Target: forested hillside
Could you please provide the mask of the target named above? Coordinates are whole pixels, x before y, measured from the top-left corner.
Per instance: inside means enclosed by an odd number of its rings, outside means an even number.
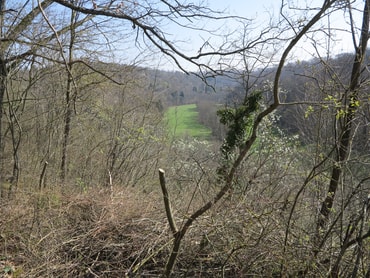
[[[323,61],[316,59],[305,61],[298,61],[288,64],[283,71],[280,82],[281,86],[283,102],[280,107],[276,112],[276,116],[278,120],[276,123],[286,134],[291,136],[298,135],[304,145],[311,144],[317,141],[317,128],[322,127],[325,123],[325,129],[334,131],[329,127],[336,124],[331,122],[329,114],[333,113],[329,108],[339,97],[336,92],[337,88],[328,88],[326,92],[318,93],[323,90],[318,84],[320,82],[329,82],[329,86],[331,81],[327,81],[332,73],[328,72],[328,67],[332,69],[341,69],[336,78],[342,80],[339,82],[348,82],[351,74],[350,69],[348,66],[355,57],[349,53],[344,53],[323,62]],[[265,90],[269,91],[275,68],[271,67],[266,70],[268,73],[256,81],[258,85],[252,89],[246,88],[243,84],[244,79],[227,78],[226,76],[217,78],[217,86],[214,91],[207,94],[199,94],[196,104],[197,103],[200,114],[199,118],[201,122],[212,129],[214,137],[222,140],[225,136],[225,129],[216,116],[218,110],[223,107],[236,107],[242,104],[246,91],[261,90]],[[361,122],[358,127],[359,129],[354,142],[354,147],[363,146],[368,146],[369,125],[367,124],[369,117],[369,108],[364,109]],[[367,103],[367,96],[365,93],[361,102]],[[261,74],[257,70],[252,76],[258,76]],[[366,56],[366,63],[369,62],[369,51]],[[368,79],[367,73],[364,73],[363,78]],[[294,107],[291,103],[295,103]]]
[[[279,1],[277,13],[267,9],[258,16],[241,16],[215,7],[213,2],[81,0],[0,1],[0,276],[9,277],[370,277],[370,145],[369,50],[370,1]]]

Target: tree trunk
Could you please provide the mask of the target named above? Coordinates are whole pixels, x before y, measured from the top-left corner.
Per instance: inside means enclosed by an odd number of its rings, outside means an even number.
[[[7,70],[6,65],[4,54],[5,52],[5,48],[4,50],[0,43],[0,184],[3,177],[3,151],[2,144],[3,146],[2,133],[2,123],[3,105],[3,101],[5,93],[6,85]],[[4,20],[3,15],[5,11],[5,0],[0,0],[0,36],[2,39],[3,35],[3,30]],[[1,188],[1,183],[0,186]]]
[[[76,11],[72,10],[71,12],[70,31],[70,37],[68,59],[68,63],[66,63],[67,76],[66,93],[65,98],[66,106],[66,110],[64,120],[64,130],[63,137],[62,152],[60,173],[60,177],[63,183],[64,182],[67,174],[67,154],[68,156],[67,148],[69,144],[71,124],[75,94],[73,94],[74,88],[74,83],[72,71],[73,51],[75,39],[75,29]]]
[[[332,170],[327,196],[321,205],[320,216],[318,222],[318,229],[324,229],[329,219],[330,213],[333,207],[336,193],[339,187],[340,180],[343,173],[343,167],[349,156],[353,130],[353,121],[356,115],[357,109],[356,101],[358,100],[358,95],[360,88],[360,82],[361,68],[366,52],[367,44],[369,37],[369,12],[370,0],[366,0],[363,12],[363,19],[360,39],[359,44],[356,48],[356,51],[352,69],[350,84],[349,89],[345,92],[344,101],[344,105],[348,107],[344,116],[338,119],[340,129],[338,138],[336,155]]]
[[[60,174],[61,181],[64,182],[66,177],[67,171],[67,148],[69,144],[70,130],[72,114],[71,92],[72,82],[70,74],[68,74],[67,86],[65,99],[66,103],[66,110],[64,120],[64,130],[63,135],[62,152]]]
[[[3,177],[3,159],[4,161],[3,152],[3,142],[2,137],[3,135],[2,131],[3,127],[2,125],[2,121],[4,98],[6,88],[6,84],[7,72],[6,65],[4,61],[3,57],[0,57],[0,181]],[[3,56],[2,53],[0,55]]]

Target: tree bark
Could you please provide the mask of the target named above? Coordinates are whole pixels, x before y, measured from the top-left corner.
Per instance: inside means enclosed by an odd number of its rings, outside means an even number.
[[[74,84],[72,71],[73,59],[73,53],[76,33],[75,26],[76,15],[77,11],[71,10],[70,33],[70,37],[68,58],[68,62],[66,65],[67,77],[66,92],[65,97],[66,109],[64,121],[64,128],[62,150],[61,165],[60,172],[60,176],[63,183],[66,177],[67,171],[67,154],[68,156],[67,148],[69,144],[72,115],[73,113],[73,108],[75,97],[73,93],[74,88]]]
[[[329,219],[334,203],[336,193],[339,187],[340,180],[343,173],[343,167],[349,156],[353,130],[353,122],[355,118],[357,110],[356,100],[357,102],[360,88],[360,78],[362,65],[366,54],[367,43],[369,38],[369,14],[370,0],[366,0],[363,11],[363,19],[359,44],[356,48],[352,69],[350,83],[349,87],[344,97],[344,105],[349,107],[348,108],[343,118],[339,117],[338,121],[341,122],[340,126],[342,127],[339,133],[336,156],[333,165],[330,182],[325,200],[321,203],[320,216],[318,222],[318,230],[324,229]]]

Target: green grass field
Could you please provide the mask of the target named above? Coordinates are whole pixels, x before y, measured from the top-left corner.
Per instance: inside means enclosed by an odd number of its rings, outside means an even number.
[[[209,139],[211,135],[211,130],[206,127],[198,122],[198,112],[195,104],[188,104],[190,105],[185,105],[170,107],[166,112],[165,118],[169,128],[170,135],[175,137],[188,136],[194,137],[200,139]]]

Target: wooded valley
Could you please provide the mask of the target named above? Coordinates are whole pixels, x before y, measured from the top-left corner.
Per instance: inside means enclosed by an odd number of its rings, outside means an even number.
[[[78,0],[0,1],[0,276],[5,277],[370,277],[370,113],[369,76],[370,52],[367,45],[369,37],[370,1],[347,1],[325,0],[301,5],[283,0],[280,11],[259,30],[252,19],[212,10],[211,6],[183,1],[92,1]],[[179,40],[170,35],[170,23],[189,30],[208,34],[209,39],[202,41],[199,49],[189,54]],[[353,50],[334,53],[340,32],[351,34]],[[238,31],[208,27],[204,22],[240,23]],[[313,49],[310,57],[303,59],[293,51],[308,51],[308,45]],[[339,26],[333,17],[344,14],[345,24]],[[161,66],[162,59],[176,68],[170,70]]]

